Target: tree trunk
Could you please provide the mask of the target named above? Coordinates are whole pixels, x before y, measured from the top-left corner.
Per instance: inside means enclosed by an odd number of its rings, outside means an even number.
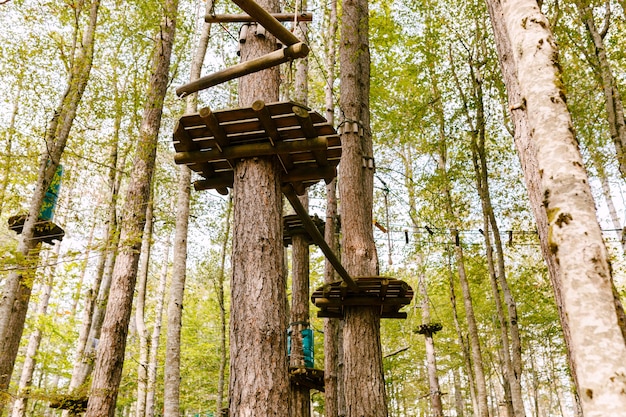
[[[160,124],[164,98],[169,78],[168,73],[175,29],[175,22],[178,5],[177,0],[166,0],[164,7],[164,18],[156,39],[156,46],[152,64],[152,73],[140,131],[140,135],[124,207],[122,228],[120,238],[120,250],[115,264],[107,311],[104,320],[87,410],[86,417],[113,417],[122,368],[132,304],[132,298],[135,286],[142,232],[145,224],[145,207],[148,201],[156,154],[156,145]]]
[[[283,269],[282,224],[282,195],[280,189],[280,168],[274,157],[260,157],[241,160],[235,164],[233,189],[234,207],[234,228],[232,258],[233,271],[231,290],[229,414],[237,417],[289,415],[289,384],[286,351],[287,314],[286,309],[286,284]],[[274,103],[279,97],[279,67],[269,69],[242,77],[239,82],[239,106],[247,107],[257,100]],[[245,44],[241,45],[241,60],[243,62],[276,50],[276,41],[273,36],[258,37],[249,29]],[[280,11],[277,0],[264,0],[256,3],[270,13]]]
[[[232,208],[233,204],[231,195],[228,204],[225,217],[225,231],[222,243],[220,265],[217,287],[220,321],[220,348],[219,346],[220,355],[217,398],[216,403],[217,415],[219,416],[223,408],[223,404],[225,381],[225,377],[227,362],[227,335],[226,331],[227,327],[225,299],[225,291],[224,284],[225,278],[226,258],[228,247],[228,243],[230,239],[230,231]]]
[[[430,390],[429,397],[431,408],[431,413],[433,417],[443,417],[443,408],[441,398],[441,394],[437,372],[436,356],[433,336],[435,331],[428,330],[423,333],[425,337],[425,345],[427,364],[428,378]],[[424,272],[422,271],[419,276],[419,285],[422,298],[421,306],[422,310],[422,323],[426,325],[431,325],[430,310],[430,306]],[[418,265],[422,266],[423,262],[421,254],[419,255]]]
[[[148,331],[146,327],[145,318],[145,311],[146,291],[152,245],[153,223],[153,190],[146,209],[146,221],[144,229],[143,240],[141,248],[140,260],[138,272],[138,279],[135,302],[135,319],[139,343],[139,358],[137,366],[137,392],[135,406],[135,413],[136,417],[144,417],[146,413],[146,404],[149,354]]]
[[[342,258],[345,269],[354,277],[378,275],[378,260],[373,238],[372,223],[373,191],[373,169],[364,168],[364,161],[373,161],[373,147],[370,126],[369,103],[369,68],[370,64],[369,45],[368,2],[364,0],[348,0],[343,3],[340,56],[341,82],[340,104],[345,124],[357,125],[359,129],[344,129],[341,135],[342,147],[342,162],[340,166],[340,192],[343,234],[342,249]],[[380,339],[380,311],[377,307],[361,306],[346,306],[344,312],[343,343],[346,417],[364,416],[379,417],[388,415],[385,390]]]
[[[165,243],[163,264],[156,296],[157,302],[155,308],[155,320],[153,330],[150,339],[150,346],[148,360],[146,408],[146,417],[153,417],[155,414],[155,400],[157,377],[158,355],[158,351],[160,344],[160,339],[162,324],[162,318],[164,306],[164,299],[169,267],[169,254],[171,246],[171,240],[169,234]]]
[[[339,396],[343,397],[339,375],[339,359],[338,352],[342,349],[339,343],[340,321],[336,319],[324,319],[324,382],[325,386],[324,399],[326,417],[339,417],[340,413],[339,406]],[[328,122],[334,126],[334,113],[335,109],[334,102],[333,86],[335,82],[336,54],[336,36],[338,28],[337,17],[337,0],[331,0],[327,13],[327,28],[325,32],[325,44],[327,48],[325,56],[325,65],[327,73],[326,82],[324,86],[326,111],[325,115]],[[337,203],[336,178],[326,185],[326,207],[325,240],[333,252],[338,255],[338,244],[336,232],[337,226]],[[331,283],[337,280],[334,268],[329,261],[325,259],[324,283]]]
[[[12,161],[13,143],[13,137],[16,132],[16,118],[18,113],[22,91],[25,72],[20,72],[16,87],[17,89],[14,100],[9,123],[6,134],[6,140],[2,179],[0,182],[0,217],[5,207],[6,197],[6,193],[11,175],[11,167],[14,166]]]
[[[24,417],[26,414],[26,408],[36,363],[36,357],[42,337],[41,325],[37,324],[30,336],[22,369],[19,383],[18,396],[13,404],[12,417]],[[44,317],[47,313],[48,305],[53,286],[57,261],[59,254],[61,245],[59,241],[55,245],[50,264],[53,265],[50,269],[41,294],[37,309],[37,320]]]
[[[9,274],[4,283],[2,295],[0,299],[0,391],[7,390],[17,354],[30,298],[32,284],[28,270],[33,268],[36,263],[35,253],[39,244],[38,240],[33,239],[35,223],[38,219],[45,193],[56,171],[67,142],[77,109],[89,79],[93,56],[95,32],[100,1],[95,0],[90,4],[89,21],[84,31],[80,49],[75,50],[76,55],[72,65],[67,88],[59,106],[56,110],[46,134],[46,151],[41,160],[37,184],[30,202],[29,212],[23,227],[18,246],[18,252],[26,261]],[[7,396],[0,396],[0,415],[3,414]]]
[[[595,53],[599,66],[599,74],[597,74],[601,82],[605,100],[605,109],[610,133],[615,147],[619,170],[623,179],[626,179],[626,122],[624,116],[624,112],[623,105],[617,83],[613,74],[610,63],[607,56],[604,43],[604,39],[608,32],[610,23],[611,15],[610,3],[606,1],[604,11],[605,14],[603,28],[597,29],[592,8],[592,7],[577,0],[576,4],[581,18],[593,43]]]
[[[176,227],[174,241],[173,266],[167,313],[167,334],[164,379],[164,413],[166,417],[179,415],[180,411],[180,337],[182,322],[182,313],[186,274],[187,244],[190,203],[191,169],[184,165],[179,167],[179,175],[176,212]],[[210,24],[203,24],[202,29],[191,67],[190,81],[197,80],[200,76],[203,61],[206,53],[210,32]],[[187,100],[186,107],[187,114],[197,111],[197,94],[191,94]],[[207,0],[207,11],[211,10],[212,0]]]
[[[571,332],[570,352],[576,369],[576,378],[583,410],[587,417],[606,415],[617,416],[626,415],[626,344],[619,324],[613,292],[612,277],[608,257],[596,216],[595,206],[573,130],[570,115],[566,107],[558,63],[558,53],[547,19],[542,14],[534,1],[522,0],[514,3],[502,3],[502,13],[510,44],[522,101],[511,106],[512,110],[524,112],[528,123],[530,138],[534,146],[540,180],[540,190],[547,219],[548,248],[561,268],[557,284],[558,302],[562,303],[563,317]]]

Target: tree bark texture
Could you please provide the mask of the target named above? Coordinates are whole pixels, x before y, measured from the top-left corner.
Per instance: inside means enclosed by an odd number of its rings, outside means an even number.
[[[534,1],[522,0],[515,2],[502,2],[502,11],[513,54],[522,101],[519,105],[528,119],[530,137],[535,147],[543,205],[548,221],[548,247],[561,269],[559,277],[562,307],[571,331],[571,354],[576,367],[577,382],[584,414],[588,417],[626,415],[626,344],[619,325],[613,293],[612,275],[607,253],[596,216],[595,206],[573,130],[571,118],[566,106],[558,59],[558,51],[547,20]]]
[[[373,182],[373,158],[373,146],[370,126],[369,103],[369,79],[370,75],[368,4],[367,0],[348,0],[343,3],[340,56],[341,80],[340,105],[343,116],[342,153],[339,176],[343,236],[342,245],[342,259],[344,267],[352,277],[378,275],[378,262],[372,228]],[[380,340],[380,310],[375,307],[351,307],[345,307],[343,334],[344,384],[346,408],[346,416],[353,417],[366,416],[377,417],[388,416],[386,399]],[[347,127],[357,125],[356,129]]]
[[[152,72],[140,130],[140,135],[124,206],[119,255],[115,264],[108,305],[104,320],[87,410],[86,417],[113,417],[120,381],[132,304],[132,299],[136,282],[138,261],[145,219],[156,155],[156,145],[160,124],[164,99],[168,83],[168,77],[178,4],[178,0],[166,0],[164,4],[164,17],[157,36],[152,65]]]
[[[291,333],[290,367],[296,367],[305,368],[305,361],[302,330],[309,328],[309,248],[305,237],[301,235],[295,235],[292,239],[292,297],[289,329]],[[310,391],[308,387],[291,384],[291,417],[307,417],[311,416]]]
[[[18,244],[18,252],[27,260],[7,276],[0,301],[0,392],[8,388],[24,326],[32,284],[29,278],[31,274],[27,272],[37,263],[33,255],[37,252],[38,240],[34,239],[34,227],[39,215],[45,193],[55,173],[66,145],[74,119],[88,81],[92,64],[96,26],[100,0],[94,0],[89,6],[89,14],[88,23],[83,35],[80,49],[75,50],[76,55],[71,69],[67,88],[46,133],[46,151],[41,160],[37,184],[30,202],[29,211]],[[2,415],[6,404],[6,396],[0,394],[0,415]]]
[[[180,412],[180,385],[181,381],[180,368],[180,335],[182,323],[182,313],[186,276],[187,244],[190,204],[191,170],[182,164],[179,168],[179,177],[177,199],[172,278],[168,304],[168,320],[164,380],[164,412],[166,416],[177,416]],[[208,44],[211,25],[204,22],[191,65],[190,82],[199,79]],[[186,113],[193,113],[197,111],[197,93],[187,96]],[[213,1],[207,0],[206,10],[211,11]]]
[[[289,415],[289,384],[286,351],[287,313],[286,308],[286,284],[283,268],[282,225],[282,194],[280,190],[280,168],[273,156],[238,160],[234,168],[233,196],[234,200],[232,270],[231,291],[229,413],[230,417],[283,416]],[[277,66],[241,78],[239,82],[239,104],[243,107],[250,106],[255,100],[262,100],[268,103],[277,101],[279,96],[279,71]],[[256,36],[254,30],[249,30],[246,41],[241,47],[241,60],[246,61],[276,50],[276,39],[268,33],[266,37]],[[270,13],[280,11],[277,0],[264,0],[257,3]]]

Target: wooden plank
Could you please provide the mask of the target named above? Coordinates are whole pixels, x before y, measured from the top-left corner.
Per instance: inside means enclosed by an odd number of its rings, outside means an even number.
[[[277,129],[276,125],[268,109],[265,104],[262,100],[256,100],[251,106],[261,123],[268,135],[268,137],[272,145],[274,145],[280,140],[280,136]]]
[[[215,149],[176,153],[174,159],[177,164],[185,164],[203,162],[219,159],[226,159],[247,158],[251,157],[273,155],[279,153],[302,152],[314,149],[325,149],[327,145],[327,141],[325,137],[321,137],[304,141],[280,142],[274,146],[269,143],[262,143],[246,144],[224,148],[223,150]]]
[[[309,49],[307,45],[301,42],[293,43],[289,46],[262,56],[258,58],[240,63],[233,66],[201,78],[192,82],[186,84],[176,89],[176,94],[181,97],[206,89],[242,76],[273,67],[297,58],[301,58],[305,56],[309,53]]]
[[[247,14],[214,14],[216,15],[207,14],[205,17],[205,23],[237,23],[256,22],[255,18]],[[306,12],[294,14],[292,13],[271,13],[270,15],[278,21],[281,22],[293,22],[295,19],[299,22],[311,22],[313,19],[313,14]]]
[[[392,298],[382,299],[378,297],[360,296],[352,296],[342,299],[334,298],[315,298],[313,301],[315,305],[319,307],[329,306],[404,306],[410,304],[412,298],[407,297],[403,298]]]
[[[233,2],[239,6],[242,10],[251,16],[266,29],[284,44],[290,46],[300,42],[300,41],[292,32],[287,29],[265,9],[252,0],[233,0]]]

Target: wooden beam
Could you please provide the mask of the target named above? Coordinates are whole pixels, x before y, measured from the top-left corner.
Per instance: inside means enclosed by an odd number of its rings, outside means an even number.
[[[245,23],[256,22],[255,18],[247,14],[219,14],[213,15],[209,14],[205,16],[205,23]],[[278,21],[281,22],[293,22],[295,19],[299,22],[310,22],[314,19],[312,13],[305,12],[296,14],[290,13],[271,13],[270,15]]]
[[[268,109],[265,104],[262,100],[256,100],[251,106],[268,135],[270,141],[273,145],[280,140],[280,135]]]
[[[308,110],[300,106],[292,106],[292,109],[299,121],[304,134],[306,138],[312,138],[317,136],[317,132],[313,124]],[[313,154],[319,166],[324,166],[328,164],[326,149],[313,151]]]
[[[301,58],[305,56],[309,53],[309,47],[305,44],[300,42],[270,53],[255,59],[239,63],[233,66],[209,75],[184,85],[176,89],[176,94],[181,97],[209,88],[230,80],[259,71],[273,67],[297,58]]]
[[[277,142],[275,146],[267,142],[260,143],[244,144],[227,147],[222,150],[216,149],[201,151],[182,152],[176,153],[174,159],[177,164],[186,164],[204,162],[221,159],[233,159],[272,155],[279,153],[302,152],[308,151],[314,149],[325,149],[327,146],[327,140],[325,136],[304,141]]]
[[[266,29],[285,45],[290,46],[299,43],[300,41],[292,32],[287,29],[275,18],[267,11],[253,0],[233,0],[233,2],[239,6],[242,10],[251,16]]]
[[[220,151],[226,147],[228,143],[227,135],[217,119],[214,113],[207,107],[200,109],[199,114],[200,117],[207,126],[212,132],[217,143],[218,147]]]
[[[283,192],[300,218],[305,228],[314,241],[322,251],[339,275],[350,289],[358,293],[360,289],[354,280],[350,276],[323,237],[311,219],[308,213],[300,201],[296,193],[291,185],[281,187]]]

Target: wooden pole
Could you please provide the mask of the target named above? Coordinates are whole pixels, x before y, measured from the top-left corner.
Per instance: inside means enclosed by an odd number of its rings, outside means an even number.
[[[183,97],[187,95],[201,90],[206,89],[230,80],[259,71],[273,67],[297,58],[301,58],[309,54],[309,49],[307,45],[301,42],[298,42],[280,50],[269,53],[258,58],[242,62],[233,66],[201,78],[177,88],[176,93],[179,97]]]
[[[328,245],[304,208],[293,188],[290,184],[282,187],[283,194],[285,195],[300,218],[306,231],[320,248],[326,257],[333,266],[337,272],[350,289],[356,292],[360,291],[359,287],[344,268],[339,260]]]
[[[255,17],[245,14],[219,14],[213,15],[209,14],[205,16],[205,23],[247,23],[256,22]],[[314,19],[312,13],[300,13],[296,14],[290,13],[271,13],[270,16],[280,22],[292,22],[295,20],[298,22],[310,22]]]
[[[275,18],[267,11],[260,6],[253,0],[233,0],[234,3],[251,16],[266,29],[285,45],[290,46],[299,43],[300,41],[292,32],[287,29]]]

